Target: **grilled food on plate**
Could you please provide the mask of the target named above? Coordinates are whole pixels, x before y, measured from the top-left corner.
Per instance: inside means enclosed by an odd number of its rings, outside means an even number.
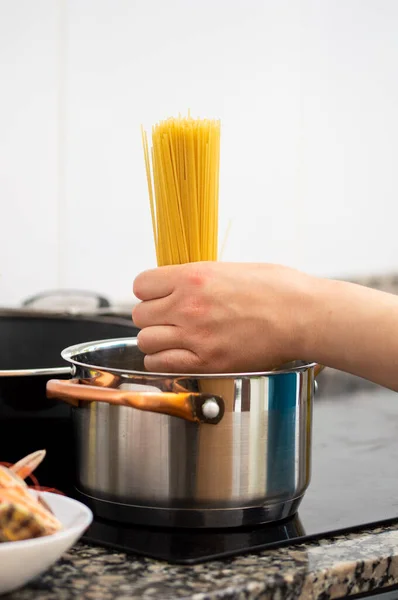
[[[40,450],[25,457],[13,465],[7,466],[0,464],[0,542],[18,541],[50,535],[62,529],[62,524],[54,515],[37,490],[28,486],[24,480],[32,474],[45,457],[45,450]]]

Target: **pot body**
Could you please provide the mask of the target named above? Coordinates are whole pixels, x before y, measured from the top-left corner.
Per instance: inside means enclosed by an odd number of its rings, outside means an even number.
[[[77,462],[77,487],[99,516],[150,525],[194,527],[225,527],[274,521],[287,517],[296,511],[310,480],[311,463],[312,407],[314,387],[314,365],[294,364],[283,370],[260,374],[233,374],[206,376],[151,374],[145,372],[142,355],[136,345],[136,341],[130,339],[67,350],[65,357],[75,364],[77,378],[83,383],[136,392],[165,391],[176,388],[198,393],[215,394],[223,400],[224,412],[221,420],[216,424],[190,422],[182,418],[100,402],[81,402],[72,411]]]

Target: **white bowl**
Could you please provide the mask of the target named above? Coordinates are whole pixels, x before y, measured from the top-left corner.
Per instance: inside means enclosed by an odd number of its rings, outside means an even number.
[[[64,529],[49,536],[20,541],[0,543],[0,594],[8,593],[22,587],[30,581],[47,570],[51,566],[61,557],[63,553],[70,549],[83,534],[92,522],[93,515],[90,509],[83,504],[71,498],[48,492],[42,492],[42,497],[46,501],[63,525]]]

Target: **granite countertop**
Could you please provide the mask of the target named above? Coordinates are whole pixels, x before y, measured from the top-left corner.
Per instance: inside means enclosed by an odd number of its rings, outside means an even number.
[[[5,600],[66,600],[71,598],[102,600],[169,599],[216,600],[324,600],[351,597],[372,591],[376,594],[398,584],[398,512],[396,522],[388,526],[371,528],[299,544],[293,544],[239,557],[220,560],[194,566],[177,566],[79,542],[43,575],[20,590],[1,597]],[[323,397],[354,396],[363,393],[379,393],[379,389],[364,380],[327,369],[318,378],[321,401]],[[398,277],[355,280],[363,285],[398,293]],[[378,461],[376,445],[373,466]],[[363,480],[363,470],[358,475]],[[398,423],[398,407],[395,415]],[[398,598],[398,589],[393,597]],[[388,435],[395,434],[393,428]],[[394,456],[389,464],[394,464]]]
[[[79,543],[62,557],[53,568],[34,582],[17,592],[4,596],[4,600],[66,600],[72,598],[99,600],[172,599],[181,598],[195,600],[243,599],[280,600],[321,600],[336,599],[398,584],[398,524],[389,527],[366,530],[360,533],[344,535],[311,543],[265,551],[257,555],[250,555],[193,566],[173,566],[149,559],[132,557],[125,554]]]

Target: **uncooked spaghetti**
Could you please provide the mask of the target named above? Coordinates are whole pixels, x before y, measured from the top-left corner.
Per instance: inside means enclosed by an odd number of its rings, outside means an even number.
[[[152,127],[152,147],[149,151],[147,134],[142,127],[142,136],[154,239],[158,266],[201,261],[216,261],[218,256],[218,220],[220,145],[220,121],[207,119],[195,119],[190,116],[184,118],[169,118]]]

